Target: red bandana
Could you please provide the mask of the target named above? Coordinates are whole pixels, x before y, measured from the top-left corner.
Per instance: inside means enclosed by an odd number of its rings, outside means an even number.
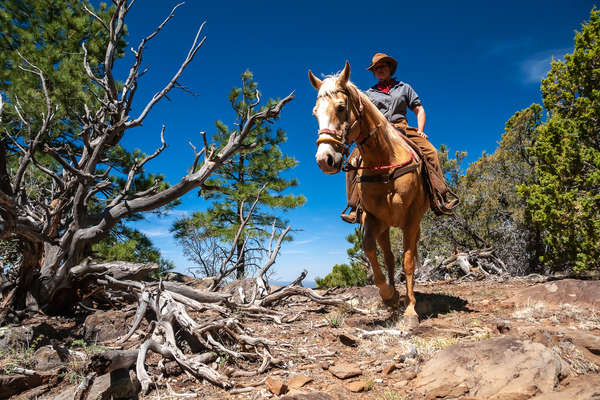
[[[384,82],[379,82],[377,85],[377,89],[382,92],[386,93],[390,93],[389,92],[396,82],[396,80],[392,78],[392,79],[389,80]]]

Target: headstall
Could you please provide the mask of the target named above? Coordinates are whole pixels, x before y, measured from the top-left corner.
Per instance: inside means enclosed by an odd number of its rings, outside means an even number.
[[[317,146],[323,143],[327,143],[335,145],[342,148],[342,153],[347,156],[349,153],[350,144],[346,143],[348,134],[355,128],[360,121],[362,116],[364,107],[359,94],[358,96],[358,102],[359,104],[356,110],[356,118],[352,124],[347,123],[343,130],[323,129],[318,129],[318,138],[316,142]],[[346,109],[347,113],[350,113],[350,95],[349,90],[341,89],[334,92],[327,93],[318,97],[329,96],[341,92],[346,94]],[[370,135],[369,136],[357,144],[362,145]]]

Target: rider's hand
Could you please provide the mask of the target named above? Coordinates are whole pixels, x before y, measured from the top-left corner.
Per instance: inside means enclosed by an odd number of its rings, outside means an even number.
[[[418,134],[422,137],[426,139],[428,139],[428,137],[423,131],[417,130],[417,134]]]

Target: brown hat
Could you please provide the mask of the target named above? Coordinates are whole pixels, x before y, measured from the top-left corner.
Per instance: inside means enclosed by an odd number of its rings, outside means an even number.
[[[372,71],[373,67],[378,63],[382,62],[386,62],[390,64],[391,74],[392,75],[395,73],[397,66],[398,63],[394,58],[383,53],[376,53],[372,58],[371,65],[366,69]]]

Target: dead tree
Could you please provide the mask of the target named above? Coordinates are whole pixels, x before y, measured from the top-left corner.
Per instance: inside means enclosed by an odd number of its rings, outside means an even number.
[[[0,98],[0,119],[3,107],[13,107],[24,133],[14,138],[5,127],[0,126],[10,146],[0,143],[0,239],[18,239],[22,245],[23,253],[18,276],[10,294],[14,307],[23,308],[27,306],[52,312],[56,311],[56,303],[73,303],[65,294],[73,294],[73,269],[83,261],[91,245],[106,237],[119,221],[133,214],[157,209],[171,202],[193,189],[201,186],[209,176],[236,152],[244,148],[243,141],[256,122],[278,117],[283,106],[293,98],[292,93],[274,106],[259,112],[249,111],[247,122],[231,135],[227,144],[218,151],[203,137],[203,147],[199,150],[194,149],[193,168],[175,184],[163,190],[158,180],[147,190],[137,190],[132,183],[143,172],[146,164],[163,152],[166,147],[163,128],[160,134],[161,145],[154,153],[136,160],[128,173],[124,185],[119,185],[110,179],[110,168],[105,169],[109,151],[115,147],[129,130],[141,125],[155,105],[176,88],[188,90],[180,84],[181,75],[193,59],[204,42],[201,25],[195,36],[186,57],[163,88],[147,101],[139,114],[132,115],[140,77],[147,71],[141,67],[146,46],[173,17],[177,5],[162,23],[132,51],[135,58],[121,86],[113,74],[113,66],[118,40],[122,37],[125,18],[134,1],[115,0],[114,13],[109,21],[100,21],[108,33],[109,40],[106,46],[101,75],[97,75],[89,64],[86,47],[82,44],[82,64],[93,86],[101,93],[93,104],[86,104],[84,115],[73,116],[79,121],[80,131],[75,135],[76,145],[63,144],[54,148],[45,144],[49,135],[58,135],[55,117],[58,104],[52,104],[46,85],[44,71],[23,58],[20,67],[24,73],[35,74],[41,83],[43,96],[46,101],[46,110],[41,116],[41,124],[33,124],[15,99],[4,104]],[[52,182],[51,187],[43,188],[32,195],[27,191],[25,176],[31,169],[47,175]],[[52,157],[59,168],[48,168],[39,159],[42,154]],[[7,168],[7,159],[16,161],[16,169]],[[92,11],[88,10],[93,17],[99,19]]]

